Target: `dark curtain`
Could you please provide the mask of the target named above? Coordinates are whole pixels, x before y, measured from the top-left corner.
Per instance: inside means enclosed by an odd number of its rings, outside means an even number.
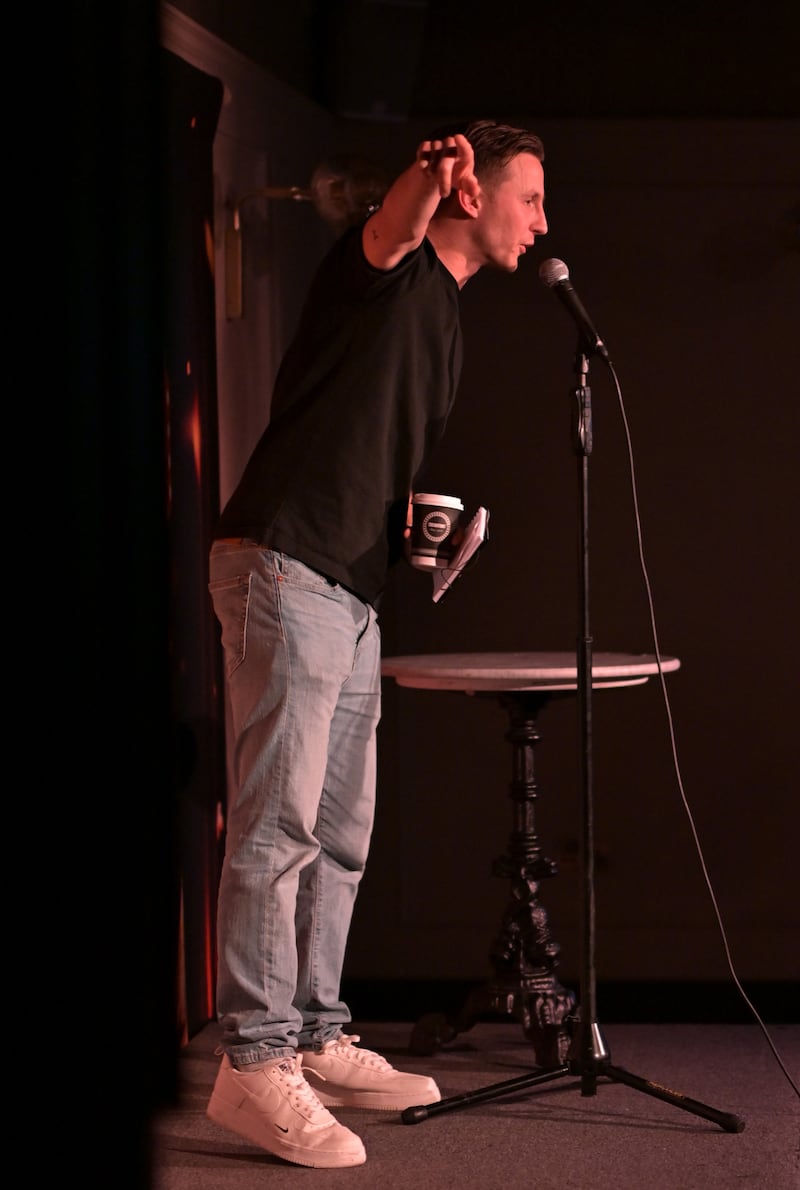
[[[178,950],[177,1022],[185,1040],[206,1024],[214,1014],[215,910],[221,843],[218,831],[225,791],[224,726],[219,640],[207,587],[208,552],[219,507],[213,237],[213,142],[223,96],[222,84],[167,51],[162,51],[165,111],[165,361],[164,384],[167,448],[167,515],[169,534],[169,637],[172,705],[177,730],[178,834],[182,940]]]
[[[170,311],[175,289],[166,257],[165,176],[172,169],[167,120],[171,95],[160,55],[157,2],[129,0],[114,5],[86,0],[67,9],[69,36],[63,48],[66,78],[55,109],[64,166],[48,169],[65,187],[65,268],[42,271],[37,280],[54,316],[29,363],[34,375],[47,378],[52,407],[64,415],[64,431],[54,434],[47,401],[26,399],[33,424],[32,442],[55,438],[58,467],[41,473],[47,500],[47,521],[39,536],[64,551],[64,564],[54,569],[37,635],[46,649],[37,676],[40,716],[28,753],[35,764],[37,823],[17,833],[28,870],[47,874],[46,925],[38,934],[42,971],[38,981],[16,961],[15,985],[42,989],[43,1010],[35,1014],[18,999],[27,1039],[59,1049],[60,1116],[69,1135],[92,1133],[91,1144],[80,1143],[81,1180],[101,1184],[113,1167],[116,1187],[149,1187],[152,1114],[175,1100],[177,1073],[176,1001],[179,924],[179,812],[189,781],[182,736],[183,700],[174,680],[176,586],[192,584],[193,575],[174,580],[180,561],[172,537],[176,519],[188,536],[197,532],[196,498],[188,511],[182,482],[180,511],[173,494],[171,431],[165,413],[165,344],[175,342]],[[213,323],[205,315],[197,336],[213,357]],[[63,317],[66,341],[63,385],[58,333]],[[78,1069],[89,1094],[69,1095]]]

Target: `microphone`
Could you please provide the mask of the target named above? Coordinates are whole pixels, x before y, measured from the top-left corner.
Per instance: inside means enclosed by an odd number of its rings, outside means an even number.
[[[609,355],[604,343],[598,334],[569,279],[569,270],[563,261],[553,258],[542,262],[539,268],[539,276],[543,283],[554,291],[577,325],[584,343],[591,353],[595,353],[608,363]]]

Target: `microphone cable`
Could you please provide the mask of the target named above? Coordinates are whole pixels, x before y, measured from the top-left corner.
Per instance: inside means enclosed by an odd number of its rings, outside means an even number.
[[[800,1089],[791,1076],[773,1041],[767,1028],[757,1010],[746,993],[736,972],[722,916],[708,871],[694,818],[685,792],[678,755],[672,712],[661,660],[653,597],[645,559],[631,435],[620,384],[615,370],[610,361],[605,361],[613,379],[626,439],[639,560],[647,597],[650,625],[664,704],[667,717],[673,764],[681,799],[698,855],[704,881],[709,894],[721,937],[728,967],[735,986],[761,1030],[779,1066],[797,1097],[800,1098]]]

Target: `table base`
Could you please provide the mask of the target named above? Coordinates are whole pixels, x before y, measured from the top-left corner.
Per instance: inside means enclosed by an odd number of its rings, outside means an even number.
[[[570,1044],[577,997],[561,985],[556,975],[559,947],[550,934],[547,913],[538,896],[541,881],[557,874],[557,865],[543,854],[536,829],[535,808],[538,792],[534,768],[534,749],[539,740],[538,715],[546,703],[556,695],[551,691],[499,692],[495,695],[508,714],[509,727],[505,737],[512,745],[512,779],[508,788],[513,807],[513,820],[506,853],[493,862],[493,875],[510,880],[511,891],[500,929],[490,949],[491,978],[472,992],[457,1015],[427,1014],[415,1024],[409,1045],[412,1054],[429,1055],[489,1014],[506,1014],[520,1021],[526,1038],[532,1042],[538,1066],[551,1067],[564,1063]]]

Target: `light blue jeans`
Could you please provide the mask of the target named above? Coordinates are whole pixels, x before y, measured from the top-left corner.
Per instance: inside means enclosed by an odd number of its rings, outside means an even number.
[[[222,632],[231,754],[225,852],[218,899],[217,1015],[223,1027],[222,1045],[235,1066],[293,1054],[298,1046],[318,1048],[352,1018],[340,995],[340,981],[355,898],[365,866],[374,821],[376,770],[376,731],[380,715],[380,635],[374,608],[295,559],[247,540],[215,541],[210,554],[209,589]]]

